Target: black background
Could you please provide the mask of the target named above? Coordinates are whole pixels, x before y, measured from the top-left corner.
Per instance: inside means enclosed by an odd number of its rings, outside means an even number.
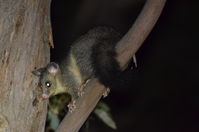
[[[199,79],[198,30],[199,18],[197,9],[198,5],[196,1],[174,0],[168,0],[163,11],[161,16],[153,30],[137,53],[138,68],[131,70],[129,67],[118,80],[115,88],[111,90],[111,94],[105,101],[110,105],[113,117],[118,127],[117,132],[126,132],[124,131],[140,132],[151,131],[156,132],[173,132],[182,131],[190,132],[199,131],[199,98],[197,90],[198,88]],[[109,25],[115,28],[123,34],[125,34],[136,18],[145,2],[141,0],[53,0],[51,7],[51,15],[55,48],[51,50],[52,55],[51,58],[53,62],[60,58],[67,52],[68,48],[72,42],[89,29],[98,25]],[[109,128],[97,119],[94,119],[90,125],[90,132],[98,132],[105,131],[107,132],[116,131]],[[86,4],[84,3],[88,3],[87,7],[83,8]]]

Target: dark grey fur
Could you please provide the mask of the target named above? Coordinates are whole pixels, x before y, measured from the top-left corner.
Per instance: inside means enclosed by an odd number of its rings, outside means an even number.
[[[66,59],[61,62],[60,67],[67,84],[74,85],[78,82],[73,82],[76,80],[69,80],[72,78],[72,74],[67,70],[65,69],[71,64],[67,63],[70,61],[67,61],[70,55],[73,55],[75,58],[80,71],[83,78],[85,80],[89,78],[94,75],[96,77],[107,87],[111,84],[112,80],[116,77],[120,70],[119,71],[119,66],[115,59],[116,55],[115,50],[115,46],[121,37],[119,33],[114,30],[113,28],[103,27],[98,27],[91,30],[86,34],[82,36],[76,41],[72,44],[70,52],[67,57]]]

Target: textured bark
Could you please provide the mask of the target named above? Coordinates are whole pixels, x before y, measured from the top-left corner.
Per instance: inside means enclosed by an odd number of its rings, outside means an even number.
[[[50,0],[0,0],[0,132],[42,132],[44,131],[46,112],[46,101],[42,101],[39,97],[37,102],[35,99],[39,94],[39,89],[37,86],[38,78],[32,75],[32,71],[35,67],[39,67],[43,66],[49,62],[50,51],[49,50],[49,43],[51,43],[51,37],[50,18],[49,20],[50,12]]]

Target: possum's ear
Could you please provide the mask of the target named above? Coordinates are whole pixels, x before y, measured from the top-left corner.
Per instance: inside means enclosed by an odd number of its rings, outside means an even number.
[[[59,65],[53,62],[52,61],[49,65],[48,63],[47,70],[50,74],[51,74],[55,75],[58,71],[59,69]]]
[[[40,68],[31,72],[33,73],[33,74],[37,76],[41,76],[41,75],[44,70],[44,68]]]

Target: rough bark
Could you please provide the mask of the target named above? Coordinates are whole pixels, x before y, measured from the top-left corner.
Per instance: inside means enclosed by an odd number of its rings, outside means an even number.
[[[43,66],[50,61],[49,56],[50,56],[49,45],[52,41],[51,40],[50,15],[50,0],[0,0],[0,132],[42,132],[44,131],[46,112],[46,101],[36,100],[35,99],[39,94],[39,90],[37,86],[38,78],[36,78],[31,73],[34,68]]]
[[[136,52],[142,44],[150,32],[153,28],[159,17],[165,4],[166,0],[147,0],[145,5],[142,11],[131,28],[130,29],[120,41],[117,45],[116,48],[118,55],[117,59],[121,67],[123,68],[128,62]],[[81,127],[100,99],[102,95],[105,90],[104,86],[101,84],[95,79],[93,79],[88,85],[85,89],[85,93],[84,96],[80,97],[77,102],[77,106],[76,110],[72,113],[67,114],[56,131],[57,132],[77,132]]]

